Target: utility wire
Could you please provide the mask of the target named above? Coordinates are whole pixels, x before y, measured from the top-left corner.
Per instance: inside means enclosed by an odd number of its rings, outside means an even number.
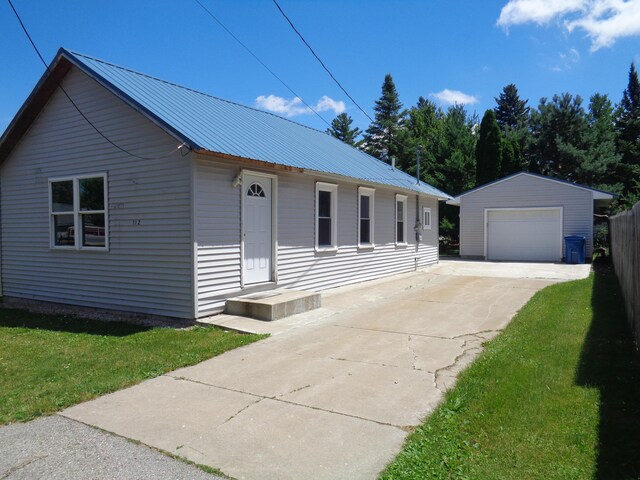
[[[319,56],[296,27],[280,6],[277,0],[272,0],[279,11],[304,44],[318,61],[326,72],[344,93],[367,118],[373,123],[376,121],[362,108],[337,79]],[[388,138],[401,147],[409,149],[409,147],[396,138],[390,137]]]
[[[306,46],[328,74],[343,92],[370,121],[375,122],[370,116],[356,101],[347,91],[337,79],[314,50],[295,26],[290,19],[283,10],[277,1],[278,0],[273,0],[273,2],[294,31],[299,37]]]
[[[96,127],[79,108],[59,82],[57,82],[57,85],[69,101],[85,121],[104,139],[110,144],[127,155],[143,160],[153,160],[161,158],[165,158],[180,150],[180,149],[187,144],[184,143],[174,149],[167,155],[163,157],[145,157],[135,154],[116,144]],[[7,0],[21,27],[38,57],[44,65],[48,73],[52,74],[48,64],[44,59],[28,31],[21,18],[14,6],[11,0]]]
[[[296,97],[312,112],[326,124],[331,128],[331,124],[323,117],[290,87],[245,44],[231,31],[223,24],[221,20],[214,15],[200,0],[194,0],[203,10],[241,46],[259,63],[290,92]]]

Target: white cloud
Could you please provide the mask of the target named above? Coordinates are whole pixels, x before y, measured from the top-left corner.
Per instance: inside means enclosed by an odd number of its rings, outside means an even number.
[[[591,50],[594,51],[604,47],[610,47],[620,38],[640,35],[640,0],[511,0],[502,8],[497,24],[505,28],[514,25],[530,23],[545,25],[556,19],[570,33],[577,29],[584,30],[591,39]]]
[[[497,22],[499,26],[508,27],[514,25],[529,23],[535,23],[541,25],[549,23],[553,18],[583,9],[586,2],[585,0],[510,0],[502,9],[499,18]]]
[[[271,94],[267,96],[262,95],[257,97],[254,104],[258,108],[282,115],[288,117],[293,117],[298,115],[311,114],[314,112],[305,105],[299,97],[288,99]],[[317,112],[321,112],[333,110],[336,115],[342,113],[346,110],[346,106],[343,101],[335,100],[325,95],[319,99],[317,103],[312,108]]]
[[[565,22],[565,26],[570,33],[577,28],[585,30],[592,41],[591,50],[594,51],[604,47],[610,47],[620,38],[640,35],[640,0],[597,0],[590,2],[592,6],[588,14],[574,20]]]
[[[550,69],[555,72],[560,72],[570,70],[579,62],[581,57],[579,52],[575,48],[571,48],[565,53],[559,53],[560,63],[556,64]]]
[[[469,95],[457,90],[445,89],[439,92],[430,94],[433,97],[445,104],[451,105],[456,104],[462,104],[469,105],[474,104],[478,102],[478,100],[475,96]]]

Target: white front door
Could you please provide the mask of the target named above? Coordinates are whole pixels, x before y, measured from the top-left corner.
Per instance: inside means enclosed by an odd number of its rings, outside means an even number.
[[[243,207],[242,217],[243,227],[243,284],[249,284],[272,281],[272,253],[273,249],[272,226],[272,182],[271,178],[244,173],[242,182],[243,199],[242,203]]]

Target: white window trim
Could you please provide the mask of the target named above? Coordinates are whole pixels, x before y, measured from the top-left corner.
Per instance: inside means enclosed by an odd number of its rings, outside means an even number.
[[[374,226],[375,218],[375,189],[366,187],[358,187],[358,196],[357,209],[358,213],[357,232],[357,244],[359,249],[371,249],[375,247],[375,241],[374,234],[375,230]],[[364,195],[369,198],[369,207],[370,243],[361,243],[361,199]]]
[[[395,197],[394,209],[395,213],[394,215],[395,219],[394,228],[394,232],[395,242],[397,246],[408,246],[407,237],[407,201],[408,197],[406,195],[396,194]],[[397,225],[398,221],[397,208],[397,203],[399,202],[403,203],[403,236],[404,240],[401,242],[398,241],[397,234]]]
[[[338,250],[337,239],[337,214],[338,192],[338,185],[324,182],[316,182],[315,195],[315,250],[318,252],[334,252]],[[331,211],[331,224],[332,228],[331,233],[331,246],[319,246],[319,193],[322,191],[329,192],[332,194]]]
[[[109,250],[109,229],[108,206],[108,181],[106,172],[51,178],[48,181],[49,211],[49,219],[50,233],[49,237],[51,249],[60,250],[75,250],[104,252]],[[80,200],[79,181],[88,178],[96,178],[98,177],[103,178],[104,193],[104,210],[88,211],[80,211]],[[81,216],[84,214],[97,214],[95,213],[104,214],[105,218],[105,247],[100,247],[82,246],[82,236],[80,232],[81,224]],[[67,212],[53,212],[52,191],[52,183],[64,181],[73,181],[73,211]],[[54,215],[66,215],[73,215],[74,219],[74,230],[75,246],[65,246],[55,245],[54,234],[55,236]]]
[[[432,228],[432,209],[429,207],[423,207],[422,212],[422,226],[423,230],[431,230]],[[429,221],[428,224],[425,220],[425,214],[428,213],[429,215]]]

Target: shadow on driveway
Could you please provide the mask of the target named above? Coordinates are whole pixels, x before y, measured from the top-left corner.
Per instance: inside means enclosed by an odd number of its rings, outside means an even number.
[[[594,478],[598,480],[611,479],[640,479],[640,394],[640,358],[626,321],[624,305],[618,281],[611,265],[605,262],[595,262],[594,267],[595,274],[592,296],[593,318],[581,354],[580,363],[576,379],[578,385],[598,389],[600,393],[600,416],[598,438],[597,466]]]

